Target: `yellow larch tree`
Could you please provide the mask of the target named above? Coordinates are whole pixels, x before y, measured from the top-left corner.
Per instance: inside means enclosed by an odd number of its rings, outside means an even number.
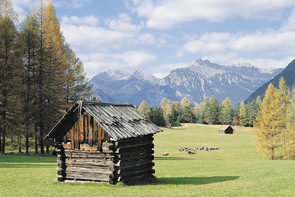
[[[240,105],[239,114],[239,121],[241,125],[246,126],[248,122],[247,116],[247,112],[246,107],[243,101],[242,101]]]
[[[287,116],[288,122],[287,120],[287,125],[286,140],[287,138],[285,151],[286,155],[284,157],[284,159],[295,159],[295,89],[294,87],[291,93],[290,100],[290,102],[287,111]]]
[[[254,122],[254,127],[253,132],[257,135],[256,142],[256,146],[258,150],[262,152],[265,156],[270,157],[272,160],[277,159],[277,149],[279,145],[278,137],[280,133],[278,131],[278,123],[280,118],[278,116],[279,109],[278,108],[279,102],[278,95],[277,91],[272,84],[269,84],[268,88],[266,91],[263,101],[260,105],[259,111],[255,121]]]
[[[164,97],[161,102],[160,105],[163,111],[164,118],[167,119],[167,117],[170,113],[171,115],[172,109],[171,107],[172,103],[171,105],[171,100],[168,99]]]
[[[281,77],[279,81],[279,89],[277,90],[278,94],[278,99],[279,105],[277,106],[278,110],[278,115],[277,113],[278,119],[278,130],[277,132],[279,133],[278,140],[280,142],[280,146],[278,148],[278,154],[280,158],[283,158],[287,156],[286,147],[288,146],[289,136],[287,128],[287,124],[288,120],[287,116],[287,112],[290,101],[290,94],[285,81],[283,77]]]

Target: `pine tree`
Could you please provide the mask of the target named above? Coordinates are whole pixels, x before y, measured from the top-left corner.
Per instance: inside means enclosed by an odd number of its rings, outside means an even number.
[[[37,86],[37,90],[35,96],[36,104],[36,112],[34,118],[36,122],[35,125],[35,154],[39,153],[38,152],[38,142],[36,141],[39,141],[39,145],[41,150],[41,154],[44,154],[43,135],[43,134],[45,127],[45,123],[46,119],[45,114],[45,105],[46,105],[45,101],[47,100],[46,95],[46,88],[45,88],[47,72],[45,68],[46,66],[44,43],[44,27],[43,23],[44,23],[45,10],[46,8],[44,3],[43,0],[39,0],[39,2],[36,9],[34,13],[34,17],[36,18],[38,22],[39,30],[40,35],[38,36],[39,46],[37,52],[36,50],[37,58],[37,64],[35,72],[36,72],[36,78],[35,78]],[[38,136],[38,132],[39,130],[39,134]]]
[[[66,42],[63,45],[63,52],[65,53],[66,59],[67,68],[66,69],[66,85],[67,103],[74,102],[78,100],[88,100],[89,97],[93,96],[92,88],[93,84],[90,84],[85,72],[84,71],[84,67],[82,62],[77,58],[75,53]]]
[[[233,113],[234,111],[232,103],[229,97],[228,97],[223,101],[220,115],[220,120],[222,124],[232,124],[233,118],[234,113],[233,115]]]
[[[40,36],[39,28],[37,20],[34,15],[28,15],[25,19],[21,25],[21,29],[19,37],[23,40],[24,44],[23,48],[24,52],[24,56],[23,57],[25,60],[23,71],[23,82],[24,86],[22,91],[23,95],[22,104],[23,102],[23,120],[24,132],[23,132],[26,136],[26,154],[28,154],[29,148],[29,136],[33,135],[33,130],[35,123],[34,118],[34,114],[36,114],[36,111],[34,103],[36,102],[36,97],[35,93],[37,92],[36,75],[37,63],[37,56],[36,52],[39,48],[39,34]]]
[[[188,123],[195,123],[196,121],[196,116],[194,112],[194,107],[192,103],[191,103],[187,105],[186,105],[182,111],[181,120],[180,122],[183,123],[181,122]]]
[[[166,123],[164,117],[162,108],[159,106],[160,107],[155,107],[153,115],[153,123],[157,125],[158,126],[162,126],[162,127],[166,126]]]
[[[36,102],[38,114],[37,118],[37,126],[36,130],[39,130],[39,145],[41,150],[41,154],[44,154],[44,149],[43,138],[44,132],[48,131],[61,115],[60,110],[65,108],[66,100],[66,93],[65,89],[66,85],[66,66],[65,55],[63,52],[62,37],[58,20],[56,17],[54,8],[50,0],[46,8],[42,0],[41,0],[35,13],[36,17],[38,20],[40,32],[39,41],[40,39],[38,54],[37,79],[38,89]],[[47,153],[48,151],[48,145],[47,147]]]
[[[278,93],[272,84],[269,84],[268,88],[266,91],[265,96],[261,104],[259,109],[258,114],[254,123],[254,128],[253,132],[257,135],[256,143],[257,149],[262,152],[265,156],[269,157],[273,160],[277,158],[277,149],[279,145],[278,136],[279,134],[278,130],[280,118],[278,115],[279,110],[278,109],[279,104]]]
[[[17,35],[17,31],[14,24],[15,17],[15,13],[12,8],[10,0],[3,0],[0,4],[0,67],[0,117],[1,121],[0,126],[0,137],[1,144],[0,148],[2,153],[5,153],[5,147],[6,137],[9,133],[7,132],[13,132],[16,130],[14,122],[16,116],[15,112],[16,112],[15,108],[17,103],[17,96],[15,90],[15,86],[19,85],[16,81],[17,79],[15,75],[16,68],[17,64],[14,58],[16,58],[14,49],[16,44]],[[2,133],[2,140],[1,138]]]
[[[219,111],[219,106],[217,100],[215,96],[212,96],[209,101],[209,105],[207,111],[207,120],[209,124],[217,124],[218,122],[220,112]]]
[[[208,114],[208,110],[210,105],[210,102],[208,97],[205,97],[203,103],[201,104],[202,106],[202,111],[200,119],[201,122],[207,124],[208,122],[208,117],[207,119]]]
[[[255,121],[258,111],[258,106],[259,106],[255,100],[254,100],[249,104],[247,106],[247,115],[248,125],[252,127],[253,127],[253,122]]]
[[[239,108],[239,123],[244,126],[246,126],[248,124],[247,113],[246,107],[243,101],[242,101]]]

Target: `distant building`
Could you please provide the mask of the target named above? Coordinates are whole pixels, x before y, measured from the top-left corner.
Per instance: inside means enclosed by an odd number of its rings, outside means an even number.
[[[219,133],[224,134],[233,134],[234,129],[230,126],[229,125],[225,125],[219,128]]]

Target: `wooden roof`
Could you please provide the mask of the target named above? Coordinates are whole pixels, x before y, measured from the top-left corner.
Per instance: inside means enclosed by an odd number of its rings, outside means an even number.
[[[135,109],[133,105],[129,104],[115,103],[109,103],[82,101],[77,101],[71,108],[46,136],[44,139],[50,139],[58,137],[63,137],[80,117],[81,117],[82,113],[86,112],[91,115],[94,119],[115,141],[128,138],[142,136],[150,134],[154,134],[162,131],[160,128],[147,119]]]
[[[226,129],[231,128],[233,131],[233,128],[229,125],[224,125],[220,127],[219,130],[228,130]]]

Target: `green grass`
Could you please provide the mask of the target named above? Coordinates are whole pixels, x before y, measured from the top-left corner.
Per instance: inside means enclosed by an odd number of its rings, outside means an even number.
[[[250,128],[234,127],[235,131],[233,135],[227,135],[219,134],[216,126],[190,125],[182,128],[172,129],[164,129],[164,132],[155,135],[155,165],[157,182],[148,184],[129,186],[120,183],[114,186],[106,183],[59,183],[56,179],[56,157],[50,157],[24,156],[4,155],[0,156],[0,196],[56,196],[60,195],[89,196],[292,196],[295,192],[295,161],[273,161],[263,157],[257,152],[254,142],[256,137],[250,132]],[[200,151],[195,155],[189,155],[184,152],[179,152],[178,149],[183,147],[192,148],[198,146],[216,146],[221,150],[208,152],[204,151]],[[165,157],[160,154],[163,152],[168,152],[170,156]]]

